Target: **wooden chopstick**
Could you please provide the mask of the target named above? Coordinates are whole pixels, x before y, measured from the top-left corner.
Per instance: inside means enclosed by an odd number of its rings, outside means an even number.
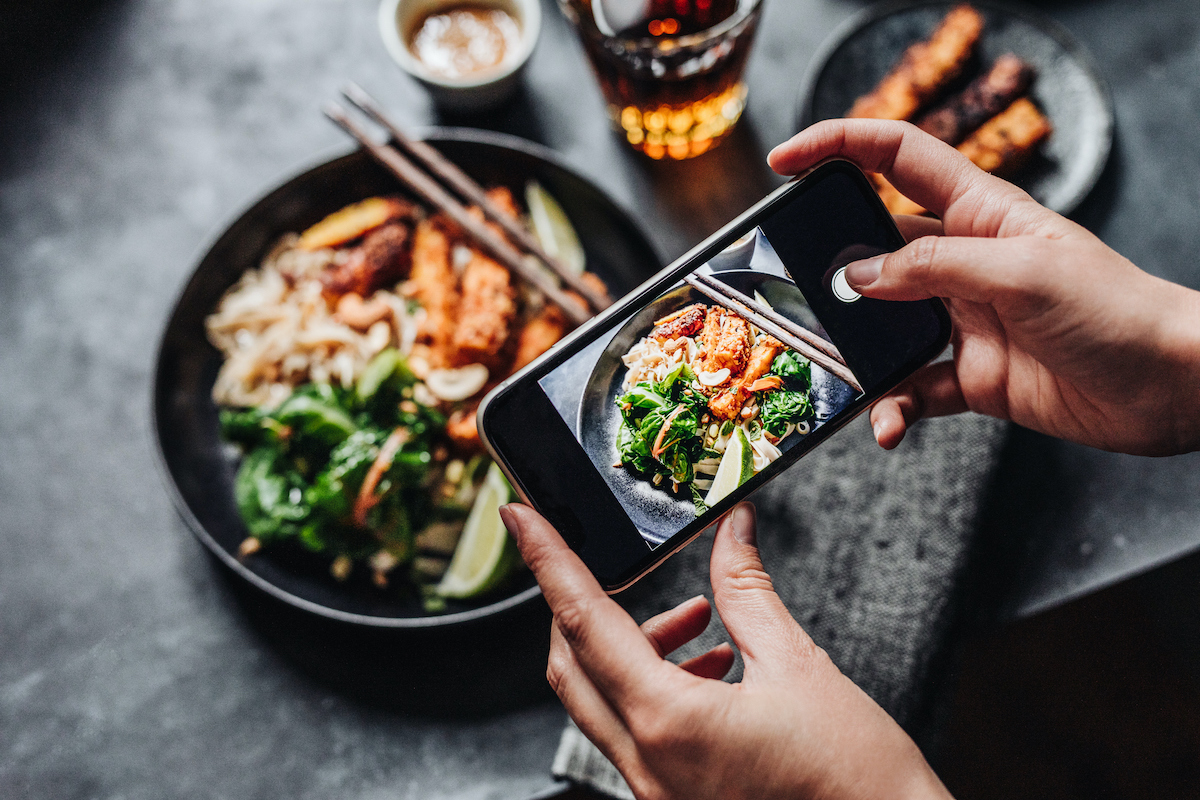
[[[560,261],[547,253],[533,234],[516,220],[504,213],[487,195],[483,188],[433,147],[423,142],[409,138],[387,117],[378,104],[364,89],[350,82],[340,90],[346,99],[387,131],[399,149],[431,172],[464,199],[478,206],[487,218],[498,225],[522,248],[534,256],[549,268],[568,286],[583,296],[597,312],[606,308],[613,302],[607,293],[599,291],[570,270]]]
[[[588,320],[591,316],[584,304],[568,294],[549,276],[538,267],[529,264],[514,247],[476,218],[440,185],[396,150],[377,143],[349,117],[341,106],[331,102],[323,109],[326,116],[359,142],[368,153],[429,204],[446,214],[474,239],[476,243],[504,266],[520,276],[545,295],[548,300],[561,308],[574,325],[579,325]]]
[[[783,316],[769,306],[759,302],[711,275],[697,272],[693,277],[715,290],[739,302],[749,309],[787,329],[795,329],[798,337],[803,339],[812,346],[834,359],[844,364],[845,360],[835,345]]]
[[[814,362],[849,385],[858,392],[862,392],[862,387],[848,367],[837,348],[814,334],[726,284],[706,275],[695,274],[686,276],[684,280],[695,289],[725,308],[742,317],[795,351]]]

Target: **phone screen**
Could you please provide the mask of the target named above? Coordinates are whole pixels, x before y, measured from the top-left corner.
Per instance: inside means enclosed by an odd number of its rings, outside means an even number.
[[[592,531],[588,550],[597,551],[597,535],[611,539],[607,570],[630,576],[712,522],[740,498],[808,450],[944,346],[949,330],[944,308],[937,301],[885,302],[858,296],[841,275],[848,262],[899,248],[904,243],[860,173],[848,164],[834,162],[789,188],[698,256],[669,273],[606,322],[530,376],[537,386],[526,391],[527,407],[549,406],[558,419],[543,446],[555,448],[551,470],[576,474],[540,480],[574,487],[558,493],[561,500],[593,495],[567,516]],[[755,299],[832,346],[841,364],[798,352],[683,281],[688,274],[705,274]],[[629,534],[640,536],[641,558]],[[550,441],[565,432],[571,444]],[[619,566],[624,561],[638,561],[638,568]],[[607,492],[595,485],[597,475]]]

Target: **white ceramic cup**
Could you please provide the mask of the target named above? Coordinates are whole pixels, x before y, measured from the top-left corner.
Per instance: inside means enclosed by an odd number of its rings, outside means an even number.
[[[521,32],[518,50],[514,53],[508,53],[500,66],[479,76],[449,78],[433,73],[412,54],[406,41],[416,23],[430,13],[462,5],[462,0],[381,0],[378,21],[381,37],[389,53],[398,66],[425,86],[435,103],[445,110],[457,112],[478,112],[497,106],[509,98],[517,87],[521,74],[538,38],[541,22],[540,0],[472,0],[473,4],[502,9],[515,17]]]

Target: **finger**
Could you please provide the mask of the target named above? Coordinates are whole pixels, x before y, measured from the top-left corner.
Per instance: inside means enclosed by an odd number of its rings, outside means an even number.
[[[680,668],[698,677],[719,680],[725,677],[734,664],[735,656],[733,649],[728,643],[722,643],[703,654],[688,660],[680,664]]]
[[[957,376],[956,365],[952,362],[947,361],[925,366],[899,387],[877,402],[871,411],[871,421],[873,433],[880,446],[887,450],[895,448],[902,440],[908,428],[922,418],[962,413],[968,410]]]
[[[556,626],[573,652],[581,667],[604,696],[620,711],[627,703],[650,702],[650,692],[658,690],[658,683],[647,678],[669,666],[656,652],[633,619],[605,593],[587,568],[549,523],[535,511],[521,504],[513,503],[502,507],[500,513],[507,528],[514,533],[523,559],[534,574],[553,613]]]
[[[771,580],[762,565],[756,544],[756,524],[754,506],[741,502],[720,524],[714,541],[710,563],[711,579],[717,611],[735,645],[742,653],[748,678],[757,670],[787,669],[797,666],[816,647],[793,619],[774,590]]]
[[[939,236],[944,235],[944,229],[942,221],[931,217],[897,214],[892,217],[907,243],[924,236]]]
[[[686,601],[675,608],[662,613],[648,620],[641,626],[643,633],[660,656],[665,656],[700,635],[707,627],[711,618],[711,607],[706,597],[698,596]]]
[[[956,203],[962,201],[969,207],[972,224],[981,228],[969,231],[972,235],[995,236],[1010,203],[1034,202],[1015,186],[982,171],[954,148],[908,123],[882,120],[852,120],[838,119],[816,123],[773,150],[768,157],[769,166],[781,174],[795,175],[825,159],[839,157],[853,161],[866,171],[882,173],[900,192],[947,221]]]
[[[556,627],[552,627],[550,655],[547,673],[548,680],[571,718],[583,734],[622,772],[637,763],[637,749],[627,725],[579,665],[570,647]]]
[[[983,303],[993,303],[1005,297],[1030,296],[1043,281],[1045,260],[1039,257],[1046,242],[1033,236],[1000,239],[941,236],[923,236],[895,252],[853,262],[846,267],[845,277],[851,286],[864,295],[882,300],[918,300],[933,297],[948,297]]]

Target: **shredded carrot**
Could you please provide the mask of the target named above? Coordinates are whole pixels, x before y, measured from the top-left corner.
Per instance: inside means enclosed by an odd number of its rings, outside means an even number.
[[[655,443],[651,451],[651,455],[657,459],[674,441],[668,443],[664,445],[663,440],[674,419],[686,409],[685,405],[681,404],[667,416],[656,438]]]
[[[782,386],[782,379],[778,376],[773,375],[760,378],[753,382],[748,388],[750,393],[777,389]]]
[[[353,518],[356,525],[366,528],[367,522],[366,517],[369,512],[381,499],[375,492],[379,482],[391,465],[397,453],[409,437],[409,431],[403,427],[397,427],[385,441],[364,479],[353,508]]]

